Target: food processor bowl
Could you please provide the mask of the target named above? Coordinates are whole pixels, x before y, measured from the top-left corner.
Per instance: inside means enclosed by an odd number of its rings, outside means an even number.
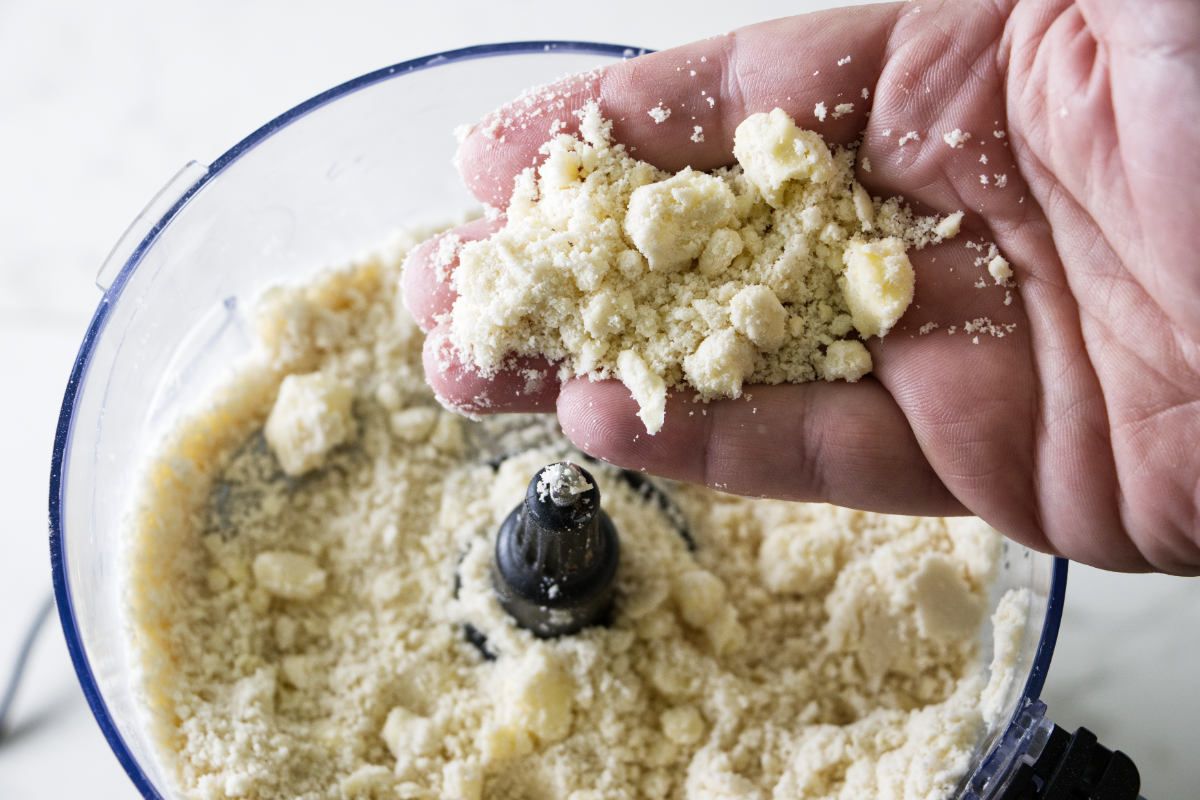
[[[455,126],[475,120],[531,86],[645,51],[616,45],[575,42],[520,42],[464,48],[406,62],[367,74],[316,96],[267,123],[208,166],[190,162],[160,192],[124,234],[97,277],[102,296],[70,375],[55,437],[50,486],[51,556],[55,594],[68,648],[87,701],[113,751],[144,798],[174,796],[143,715],[128,652],[122,580],[126,520],[144,461],[171,427],[206,398],[252,348],[254,337],[247,307],[267,286],[297,282],[318,270],[379,247],[404,225],[445,223],[475,206],[452,164]],[[1067,564],[1008,542],[992,594],[993,605],[1010,588],[1028,587],[1032,596],[1015,667],[1017,676],[1005,697],[1006,720],[982,737],[956,798],[994,798],[1049,740],[1039,698],[1062,613]],[[984,659],[991,658],[991,630],[987,624],[980,634]]]

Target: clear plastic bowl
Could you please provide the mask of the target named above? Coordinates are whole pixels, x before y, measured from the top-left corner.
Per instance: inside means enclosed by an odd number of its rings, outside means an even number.
[[[476,119],[528,87],[643,51],[613,45],[570,42],[528,42],[471,47],[399,64],[363,76],[314,97],[255,131],[209,166],[189,163],[132,224],[97,277],[103,294],[71,372],[59,420],[52,459],[50,507],[53,583],[68,648],[88,703],[117,758],[146,799],[172,796],[142,719],[124,647],[126,623],[120,586],[123,525],[144,455],[155,447],[165,430],[209,392],[252,343],[244,308],[267,285],[292,282],[318,269],[381,245],[400,226],[451,219],[474,205],[452,165],[454,126]],[[992,600],[1009,587],[1029,587],[1034,593],[1018,664],[1019,676],[1007,699],[1014,723],[989,731],[975,752],[972,773],[955,795],[960,798],[990,797],[1037,730],[1043,708],[1037,701],[1058,629],[1065,583],[1066,564],[1010,543]],[[990,658],[990,631],[983,630],[984,656]]]

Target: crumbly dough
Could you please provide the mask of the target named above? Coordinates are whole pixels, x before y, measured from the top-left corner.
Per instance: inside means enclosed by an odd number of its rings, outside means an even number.
[[[336,379],[321,373],[288,376],[282,381],[275,403],[264,427],[264,435],[286,473],[296,477],[321,465],[327,453],[333,448],[343,443],[351,434],[352,424],[350,407],[351,391],[347,385]]]
[[[506,616],[490,586],[493,533],[545,464],[581,457],[546,420],[497,418],[476,425],[438,407],[422,377],[420,332],[393,296],[403,250],[271,295],[259,324],[262,352],[204,411],[182,423],[151,462],[131,532],[127,582],[132,647],[146,712],[167,773],[185,798],[425,798],[441,800],[733,800],[885,797],[942,800],[954,789],[987,722],[979,706],[1001,708],[1022,626],[1021,607],[1008,605],[991,675],[979,658],[979,638],[1000,537],[979,521],[894,517],[823,506],[739,498],[692,486],[669,485],[674,513],[607,465],[587,462],[622,541],[613,624],[552,640],[536,639]],[[290,375],[348,390],[351,433],[298,478],[282,467],[288,453],[259,434],[281,407]],[[312,392],[307,409],[286,405],[288,419],[321,419],[329,407],[323,392]],[[763,297],[750,283],[744,304],[755,309]],[[467,640],[485,636],[484,651]]]
[[[462,245],[453,279],[458,296],[450,316],[451,339],[460,354],[487,376],[496,372],[514,355],[544,355],[560,363],[563,376],[617,377],[630,388],[648,433],[661,429],[670,388],[687,383],[704,399],[739,396],[745,384],[857,379],[871,369],[865,348],[855,349],[855,368],[843,368],[845,358],[826,354],[836,344],[886,334],[912,301],[914,274],[905,251],[957,234],[961,213],[943,221],[913,216],[899,198],[875,199],[853,177],[854,151],[828,148],[818,133],[799,128],[781,109],[752,115],[737,127],[733,150],[736,166],[707,173],[686,169],[672,176],[632,157],[610,135],[611,126],[593,104],[582,112],[579,136],[561,133],[544,145],[545,161],[518,176],[504,227],[487,239]]]

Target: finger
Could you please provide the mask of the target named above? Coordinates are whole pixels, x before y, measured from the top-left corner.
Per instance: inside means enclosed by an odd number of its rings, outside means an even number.
[[[570,77],[532,92],[487,117],[470,131],[460,147],[458,158],[463,177],[478,198],[499,207],[507,206],[514,176],[538,160],[538,150],[555,130],[575,131],[578,120],[572,112],[595,100],[612,123],[614,139],[627,145],[636,157],[672,171],[683,168],[710,169],[730,162],[734,128],[750,114],[781,106],[804,126],[818,129],[829,141],[845,143],[855,140],[864,125],[869,104],[861,95],[864,88],[869,96],[881,69],[890,31],[903,7],[888,5],[836,10],[764,23],[674,49],[618,63],[596,71]],[[816,103],[825,103],[827,112],[823,121],[816,117]],[[835,116],[834,109],[843,102],[854,107]]]
[[[441,403],[451,409],[469,416],[510,412],[553,411],[559,387],[556,370],[542,357],[515,357],[510,364],[493,375],[486,377],[463,359],[450,340],[446,326],[437,326],[426,336],[423,352],[423,364],[427,380]]]
[[[635,414],[637,407],[624,386],[615,382],[568,381],[559,393],[557,410],[564,433],[587,453],[618,465],[743,495],[826,502],[874,511],[928,515],[961,514],[966,510],[942,484],[928,464],[904,418],[885,390],[869,377],[855,384],[829,383],[749,387],[743,398],[699,404],[678,393],[669,398],[664,428],[649,437]]]
[[[422,330],[428,332],[437,325],[439,317],[451,311],[456,295],[452,286],[452,276],[459,263],[459,250],[464,243],[488,237],[502,226],[504,220],[481,218],[435,236],[414,248],[406,260],[401,273],[401,285],[404,302]]]

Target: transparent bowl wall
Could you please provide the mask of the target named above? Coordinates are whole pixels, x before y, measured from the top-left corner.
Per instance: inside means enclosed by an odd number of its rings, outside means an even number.
[[[52,464],[50,508],[52,568],[61,621],[82,688],[106,738],[138,789],[149,799],[171,796],[143,723],[127,660],[121,592],[123,523],[143,460],[160,440],[165,429],[205,397],[252,344],[246,309],[266,286],[292,282],[382,244],[401,226],[446,221],[475,206],[451,163],[456,144],[450,132],[532,86],[638,52],[615,45],[534,42],[475,47],[408,62],[366,75],[311,99],[258,130],[211,165],[189,164],[151,203],[122,239],[98,280],[104,293],[72,371],[60,418]],[[1029,586],[1035,593],[1019,667],[1021,676],[1010,695],[1012,709],[1037,695],[1057,630],[1064,566],[1011,545],[999,586]],[[978,766],[1005,730],[992,731],[975,755]]]

